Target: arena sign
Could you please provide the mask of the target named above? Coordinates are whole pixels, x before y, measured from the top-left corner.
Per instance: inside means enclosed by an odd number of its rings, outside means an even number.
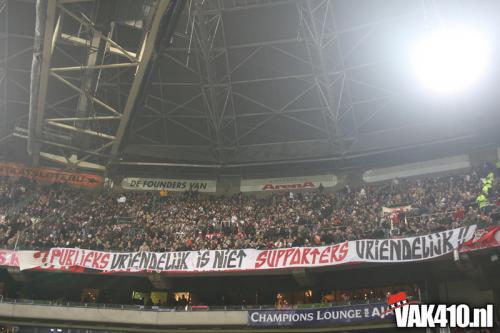
[[[468,226],[423,236],[398,239],[364,240],[350,241],[335,245],[316,247],[301,247],[266,250],[246,249],[169,252],[160,253],[144,252],[115,253],[73,248],[53,248],[48,251],[18,251],[19,269],[63,270],[77,272],[101,272],[105,273],[128,272],[159,272],[182,273],[247,271],[320,267],[351,263],[385,263],[408,262],[430,259],[450,253],[466,242],[473,238],[476,226]]]
[[[265,179],[241,179],[240,190],[242,192],[274,191],[286,190],[307,189],[319,188],[321,184],[324,187],[334,187],[337,183],[337,177],[331,173],[326,175],[318,175],[299,177],[273,178]]]
[[[104,181],[103,177],[94,174],[82,173],[68,172],[56,169],[46,168],[34,168],[25,166],[20,164],[10,163],[0,163],[0,176],[5,176],[15,178],[24,178],[31,179],[46,183],[63,183],[75,186],[93,188],[101,187]]]
[[[365,304],[341,306],[313,309],[294,309],[272,310],[256,310],[248,311],[248,326],[269,327],[283,326],[287,327],[298,326],[342,324],[357,323],[371,321],[380,321],[392,317],[392,315],[383,317],[381,315],[384,311],[387,305],[382,303]]]
[[[210,192],[216,192],[216,180],[194,180],[172,179],[139,178],[124,178],[121,183],[121,185],[124,189],[131,190],[137,190],[158,191],[163,190],[181,192],[187,191]]]

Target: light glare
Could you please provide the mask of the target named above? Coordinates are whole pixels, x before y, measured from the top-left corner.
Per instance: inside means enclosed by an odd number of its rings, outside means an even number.
[[[456,93],[462,91],[476,83],[485,71],[489,60],[489,54],[488,45],[485,36],[474,30],[445,28],[435,32],[421,41],[416,43],[413,52],[413,63],[417,77],[427,88],[435,92],[445,94]]]

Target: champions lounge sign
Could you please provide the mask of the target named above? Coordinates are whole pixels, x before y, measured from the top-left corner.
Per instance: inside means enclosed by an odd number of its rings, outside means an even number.
[[[0,163],[0,176],[4,176],[16,178],[20,178],[22,177],[46,183],[63,183],[79,187],[96,188],[101,187],[104,181],[103,177],[94,174],[82,173],[68,172],[56,169],[46,168],[35,168],[24,166],[20,164],[10,163]]]
[[[344,324],[365,322],[372,321],[380,321],[392,317],[392,313],[387,316],[381,317],[388,305],[381,303],[375,304],[363,304],[314,309],[295,309],[273,310],[256,310],[248,311],[248,325],[258,327],[270,327],[283,326],[287,327],[300,326],[321,325]]]
[[[139,178],[124,178],[121,183],[122,188],[129,190],[161,191],[162,190],[178,192],[190,191],[205,192],[216,192],[216,180],[194,180],[172,179]]]
[[[246,249],[167,252],[160,253],[152,252],[137,252],[121,253],[69,248],[53,248],[48,251],[17,251],[17,258],[20,269],[57,270],[80,272],[101,272],[105,273],[128,272],[158,272],[181,273],[254,271],[264,270],[320,267],[362,262],[373,263],[390,263],[418,261],[435,258],[451,252],[473,238],[476,226],[468,226],[423,236],[398,239],[364,240],[350,241],[340,244],[318,247],[301,247],[266,250]]]
[[[334,187],[337,183],[337,177],[332,174],[320,175],[298,177],[274,178],[262,179],[241,179],[240,192],[273,191],[287,190],[308,189],[320,188],[320,185],[324,187]]]

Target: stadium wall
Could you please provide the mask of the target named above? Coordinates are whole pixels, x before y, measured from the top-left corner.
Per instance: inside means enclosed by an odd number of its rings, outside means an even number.
[[[280,330],[280,328],[266,325],[262,327],[252,327],[249,323],[249,311],[195,311],[177,312],[145,311],[118,309],[74,307],[0,303],[0,323],[29,326],[74,327],[126,331],[153,332],[160,331],[164,332],[177,330],[203,332],[210,331],[214,332],[221,331],[257,331],[266,332]],[[350,330],[362,328],[386,328],[395,326],[391,319],[383,320],[377,320],[360,322],[344,323],[328,327],[302,326],[296,331],[306,332],[311,331],[323,331]]]
[[[189,312],[169,312],[143,311],[119,309],[99,309],[93,308],[16,304],[12,304],[2,303],[0,306],[0,317],[5,318],[28,320],[46,320],[75,323],[95,323],[120,326],[181,326],[185,327],[202,326],[242,326],[247,324],[247,311],[211,311]]]
[[[483,306],[486,304],[490,304],[494,302],[494,292],[492,289],[480,290],[480,284],[464,279],[457,281],[448,281],[445,283],[441,283],[439,287],[439,298],[442,302],[450,304],[458,304],[465,303],[472,306]]]
[[[217,184],[216,191],[206,194],[213,195],[233,195],[239,193],[243,184],[249,181],[279,178],[305,178],[316,175],[335,175],[335,186],[325,188],[325,191],[336,191],[343,188],[347,185],[353,188],[361,186],[365,183],[370,183],[391,180],[397,178],[422,177],[434,175],[457,173],[475,167],[480,167],[486,162],[493,164],[500,159],[500,148],[495,148],[478,149],[465,154],[436,159],[420,161],[414,163],[398,164],[369,169],[357,168],[341,169],[337,170],[333,166],[320,170],[316,168],[307,168],[305,173],[303,167],[301,170],[283,165],[278,169],[269,166],[268,172],[261,168],[259,173],[237,172],[218,175],[208,175],[203,179],[211,179]],[[178,174],[173,172],[168,175],[143,175],[136,173],[126,174],[115,180],[115,189],[121,190],[121,180],[128,177],[168,179],[172,180],[179,179],[191,179],[196,182],[197,176]],[[253,191],[251,195],[265,196],[273,191]],[[294,189],[289,190],[300,190],[300,188]]]
[[[383,168],[367,170],[362,176],[364,181],[370,183],[390,180],[398,178],[407,178],[417,176],[447,172],[458,170],[462,170],[471,168],[471,163],[468,155],[458,155],[456,156],[408,164],[404,164]]]

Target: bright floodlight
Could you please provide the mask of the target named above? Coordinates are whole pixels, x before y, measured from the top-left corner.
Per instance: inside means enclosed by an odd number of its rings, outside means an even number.
[[[431,90],[440,93],[447,94],[460,92],[476,83],[484,72],[487,66],[489,58],[488,44],[485,36],[476,31],[458,28],[443,28],[431,34],[422,40],[416,43],[413,52],[413,63],[418,79],[427,87]]]

